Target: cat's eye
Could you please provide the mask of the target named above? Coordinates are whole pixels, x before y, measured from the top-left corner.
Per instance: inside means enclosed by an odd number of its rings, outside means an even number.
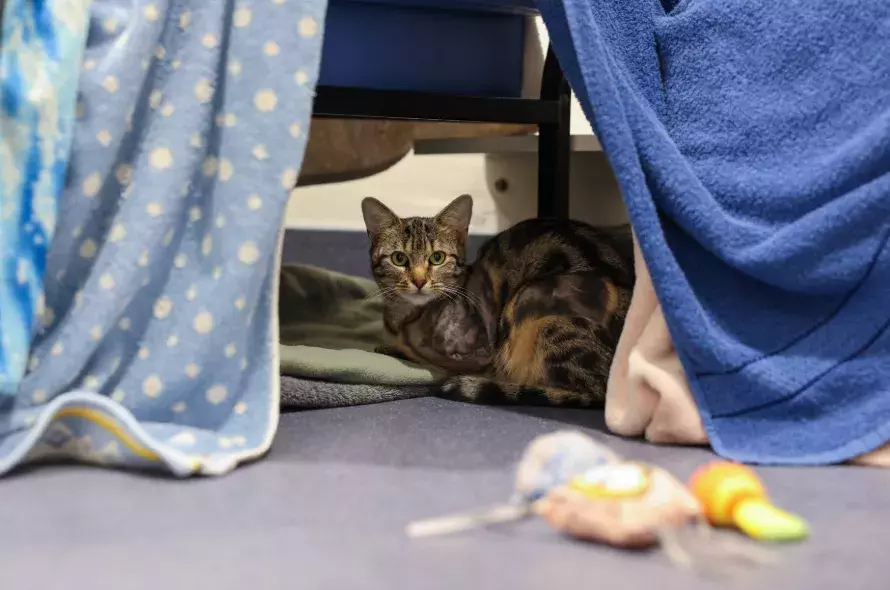
[[[405,253],[400,251],[392,252],[391,259],[393,264],[400,267],[404,267],[408,265],[408,257]]]
[[[434,251],[429,257],[430,264],[437,266],[443,264],[446,259],[446,254],[441,251]]]

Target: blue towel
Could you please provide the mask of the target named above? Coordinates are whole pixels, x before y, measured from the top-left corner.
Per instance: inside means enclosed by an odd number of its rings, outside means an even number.
[[[674,341],[715,451],[728,458],[755,463],[819,464],[843,461],[890,441],[890,233],[890,3],[870,0],[774,2],[770,0],[539,0],[539,4],[560,61],[614,168]]]
[[[178,475],[224,473],[268,450],[277,426],[279,395],[277,288],[283,212],[303,156],[321,52],[325,0],[235,2],[131,0],[13,0],[5,11],[0,52],[3,116],[0,120],[0,206],[17,213],[2,223],[5,271],[0,274],[0,332],[11,335],[0,364],[0,475],[24,462],[63,458],[165,471]],[[37,146],[44,172],[56,159],[65,173],[52,176],[38,170],[24,183],[9,181],[24,148],[8,131],[24,127]],[[43,261],[33,239],[42,230],[42,245],[53,226],[55,234]],[[27,217],[45,198],[51,211],[38,224]],[[43,110],[9,108],[16,99],[41,104]],[[10,273],[8,259],[25,260],[21,272]],[[75,116],[70,155],[63,140]]]

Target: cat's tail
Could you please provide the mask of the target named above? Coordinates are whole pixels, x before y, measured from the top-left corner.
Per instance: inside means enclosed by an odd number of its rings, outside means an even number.
[[[441,386],[442,397],[455,400],[487,405],[551,406],[574,407],[589,407],[604,404],[604,391],[602,396],[585,395],[556,388],[531,386],[507,383],[480,376],[458,376],[447,379]]]

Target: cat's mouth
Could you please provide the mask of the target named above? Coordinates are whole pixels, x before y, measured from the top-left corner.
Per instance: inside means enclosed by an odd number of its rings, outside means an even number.
[[[439,294],[430,290],[425,289],[421,290],[403,291],[399,294],[405,299],[415,305],[422,305],[430,302],[437,298]]]

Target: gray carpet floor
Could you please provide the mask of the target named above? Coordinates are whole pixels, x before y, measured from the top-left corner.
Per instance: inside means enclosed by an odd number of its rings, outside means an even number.
[[[723,587],[675,569],[657,552],[627,553],[564,540],[536,521],[439,539],[409,540],[402,533],[408,521],[497,502],[509,494],[514,463],[525,444],[534,436],[570,425],[584,427],[628,456],[659,463],[684,478],[711,453],[701,449],[659,447],[604,436],[600,411],[507,410],[425,398],[366,406],[283,414],[277,439],[269,456],[222,479],[179,481],[83,467],[44,467],[17,474],[0,485],[0,587],[18,590],[69,588],[145,590],[326,589],[362,590],[427,589],[684,589]],[[781,563],[733,582],[739,588],[878,590],[887,587],[887,548],[890,544],[890,471],[837,467],[816,469],[761,469],[776,501],[802,513],[812,524],[812,540],[781,552]]]

